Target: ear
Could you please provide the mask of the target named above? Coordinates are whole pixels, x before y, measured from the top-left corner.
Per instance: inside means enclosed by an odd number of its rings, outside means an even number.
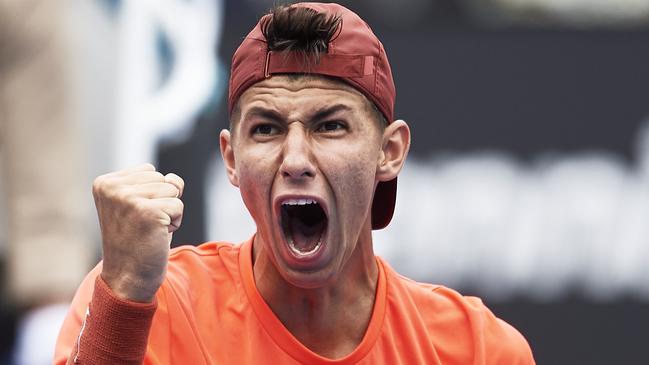
[[[236,168],[235,158],[234,154],[232,136],[229,130],[223,129],[220,133],[220,148],[222,157],[226,170],[228,178],[232,185],[239,187],[239,182],[237,173]]]
[[[382,146],[377,168],[377,179],[380,181],[389,181],[397,177],[406,159],[410,146],[410,131],[408,126],[404,120],[396,120],[385,128],[383,135]]]

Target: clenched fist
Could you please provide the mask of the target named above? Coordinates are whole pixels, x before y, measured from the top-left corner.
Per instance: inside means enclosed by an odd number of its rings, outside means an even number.
[[[141,302],[148,302],[152,301],[165,276],[172,235],[180,226],[183,213],[183,204],[180,199],[184,186],[183,180],[175,174],[164,175],[156,171],[154,166],[149,163],[128,169],[103,175],[94,180],[93,194],[100,224],[103,244],[103,266],[101,275],[104,280],[120,298]]]

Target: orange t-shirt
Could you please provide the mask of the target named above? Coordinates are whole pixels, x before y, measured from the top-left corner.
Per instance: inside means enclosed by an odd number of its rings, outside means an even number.
[[[383,259],[377,258],[379,273],[375,303],[366,334],[355,350],[344,358],[333,360],[318,355],[301,344],[282,324],[262,298],[255,285],[252,264],[252,239],[241,245],[222,243],[206,243],[198,247],[186,246],[174,249],[170,256],[167,277],[156,296],[157,305],[133,307],[133,311],[154,311],[147,343],[145,332],[142,347],[146,344],[145,364],[358,364],[529,365],[534,363],[530,348],[521,334],[505,322],[497,318],[476,297],[465,297],[443,286],[418,283],[398,275]],[[108,286],[95,284],[101,269],[98,265],[85,279],[75,297],[58,339],[54,364],[62,365],[83,341],[82,326],[87,327],[84,321],[93,321],[93,307],[99,299],[93,296],[93,290],[109,291]],[[106,312],[111,325],[129,321],[120,315],[119,299],[113,297],[101,305],[112,307]],[[104,344],[102,350],[111,351],[110,344]],[[78,363],[87,363],[80,354]],[[134,326],[143,326],[130,319]],[[89,356],[96,350],[88,350]]]

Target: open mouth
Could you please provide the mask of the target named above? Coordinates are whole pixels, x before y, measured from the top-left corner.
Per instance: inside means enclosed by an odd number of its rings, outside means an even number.
[[[282,202],[281,209],[281,225],[288,243],[290,249],[297,257],[302,257],[311,255],[318,251],[322,243],[323,236],[327,226],[327,217],[323,209],[318,202],[312,199],[289,199]]]

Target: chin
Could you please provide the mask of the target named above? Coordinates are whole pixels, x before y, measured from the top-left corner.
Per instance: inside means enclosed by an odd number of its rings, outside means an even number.
[[[337,276],[332,268],[325,268],[321,270],[310,272],[299,271],[288,269],[279,270],[284,280],[293,286],[302,289],[315,289],[327,287],[336,281]]]

